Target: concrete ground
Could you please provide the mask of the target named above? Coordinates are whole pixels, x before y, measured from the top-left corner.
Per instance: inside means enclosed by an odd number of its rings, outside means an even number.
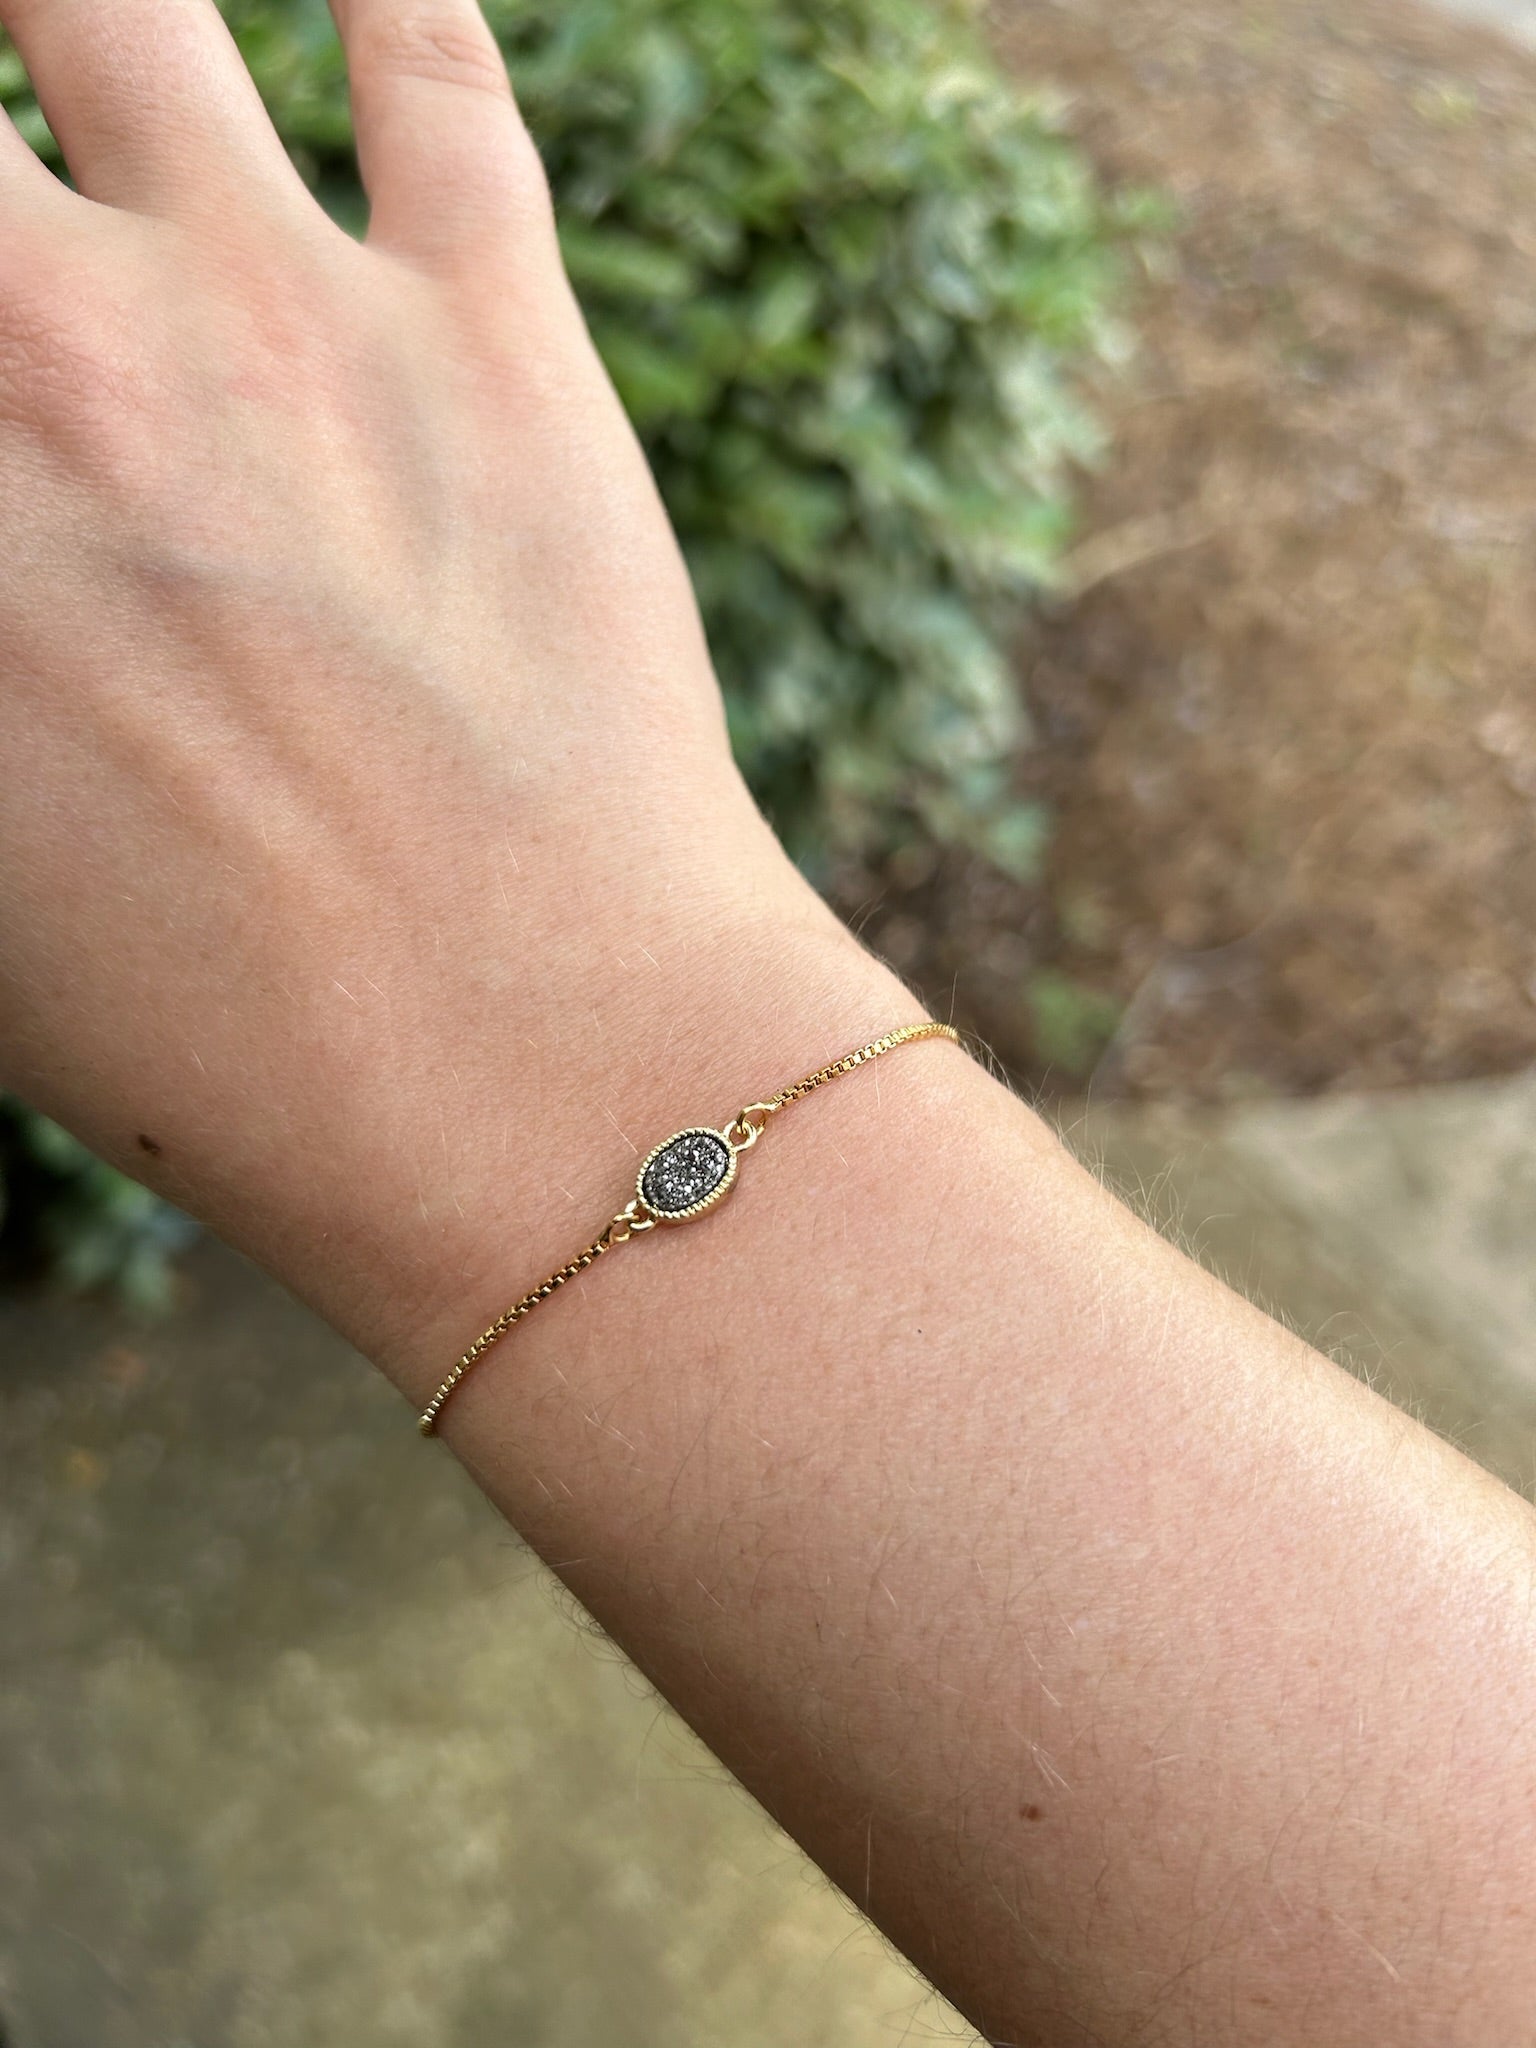
[[[192,1261],[193,1301],[181,1318],[147,1333],[86,1305],[6,1303],[0,1310],[0,1421],[7,1473],[0,1522],[0,2002],[8,2048],[447,2048],[738,2047],[848,2048],[970,2036],[885,1950],[599,1639],[472,1491],[447,1456],[423,1449],[397,1399],[341,1344],[242,1262],[210,1244]],[[1075,1119],[1072,1139],[1206,1258],[1519,1484],[1536,1474],[1536,1078],[1429,1097],[1240,1108],[1208,1121],[1120,1111]]]

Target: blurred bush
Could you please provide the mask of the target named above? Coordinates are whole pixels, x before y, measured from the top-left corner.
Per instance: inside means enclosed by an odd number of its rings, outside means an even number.
[[[1126,215],[1107,204],[1047,112],[993,67],[962,0],[487,0],[556,195],[566,257],[601,352],[644,441],[696,580],[743,770],[790,849],[814,877],[839,852],[877,854],[914,835],[962,844],[1025,876],[1039,857],[1041,819],[1010,794],[1010,763],[1024,735],[1006,638],[1019,606],[1047,581],[1068,521],[1068,469],[1096,445],[1071,373],[1115,339],[1105,308]],[[323,0],[225,0],[224,10],[288,148],[325,205],[350,229],[366,218],[353,164],[344,70]],[[54,147],[14,59],[0,54],[0,98],[43,154]],[[51,1156],[12,1111],[9,1155]]]
[[[109,1283],[128,1304],[147,1311],[163,1308],[171,1296],[173,1258],[197,1234],[190,1220],[136,1183],[104,1164],[60,1127],[11,1098],[0,1096],[0,1271],[27,1273],[42,1270],[61,1286],[76,1292]]]

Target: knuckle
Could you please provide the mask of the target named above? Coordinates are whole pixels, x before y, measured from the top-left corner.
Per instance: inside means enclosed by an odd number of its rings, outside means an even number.
[[[452,190],[444,192],[444,204],[462,212],[466,205],[486,216],[506,219],[519,228],[535,226],[546,218],[553,221],[553,203],[545,170],[537,149],[521,122],[510,125],[494,147],[468,147],[452,152]]]
[[[535,142],[526,126],[520,120],[508,142],[508,152],[504,168],[515,195],[525,210],[553,215],[553,200],[546,166]]]
[[[429,8],[387,9],[366,37],[360,60],[365,66],[386,75],[480,91],[511,104],[512,95],[506,68],[496,44],[483,24]]]
[[[95,266],[55,264],[50,270],[39,266],[0,282],[0,431],[17,451],[31,450],[21,461],[119,508],[130,520],[160,489],[172,458],[175,422],[185,402],[185,381],[156,335],[143,295],[120,270],[105,278]]]
[[[48,279],[33,271],[6,278],[0,289],[0,413],[9,423],[46,428],[63,423],[78,427],[111,413],[123,401],[129,368],[121,336],[87,308],[76,304],[60,278]]]

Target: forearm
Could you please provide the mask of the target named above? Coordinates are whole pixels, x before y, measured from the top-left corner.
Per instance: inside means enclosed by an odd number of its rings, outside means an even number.
[[[1536,1855],[1536,1746],[1528,1729],[1532,1524],[1520,1503],[1153,1238],[1068,1159],[1033,1116],[951,1046],[909,1048],[789,1109],[747,1160],[729,1204],[701,1225],[636,1241],[517,1328],[455,1396],[443,1432],[488,1493],[765,1805],[978,2023],[1006,2041],[1242,2039],[1245,2043],[1515,2043],[1536,2004],[1523,1892]],[[751,918],[704,957],[640,974],[571,1057],[568,1097],[504,1145],[494,1103],[441,1088],[433,1117],[466,1177],[447,1237],[396,1186],[377,1228],[432,1238],[432,1297],[372,1343],[414,1402],[494,1310],[570,1255],[621,1201],[638,1153],[681,1123],[724,1119],[767,1087],[919,1011],[893,978],[809,913],[788,946]]]

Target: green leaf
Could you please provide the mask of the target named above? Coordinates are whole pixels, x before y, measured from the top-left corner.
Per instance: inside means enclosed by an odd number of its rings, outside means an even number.
[[[567,220],[561,231],[561,244],[568,272],[579,293],[648,303],[687,299],[700,282],[694,263],[682,252],[612,230],[596,231]]]
[[[1025,995],[1031,1016],[1037,1057],[1047,1066],[1056,1067],[1077,1080],[1088,1077],[1119,1025],[1120,1006],[1112,999],[1054,970],[1038,972],[1030,978]]]

